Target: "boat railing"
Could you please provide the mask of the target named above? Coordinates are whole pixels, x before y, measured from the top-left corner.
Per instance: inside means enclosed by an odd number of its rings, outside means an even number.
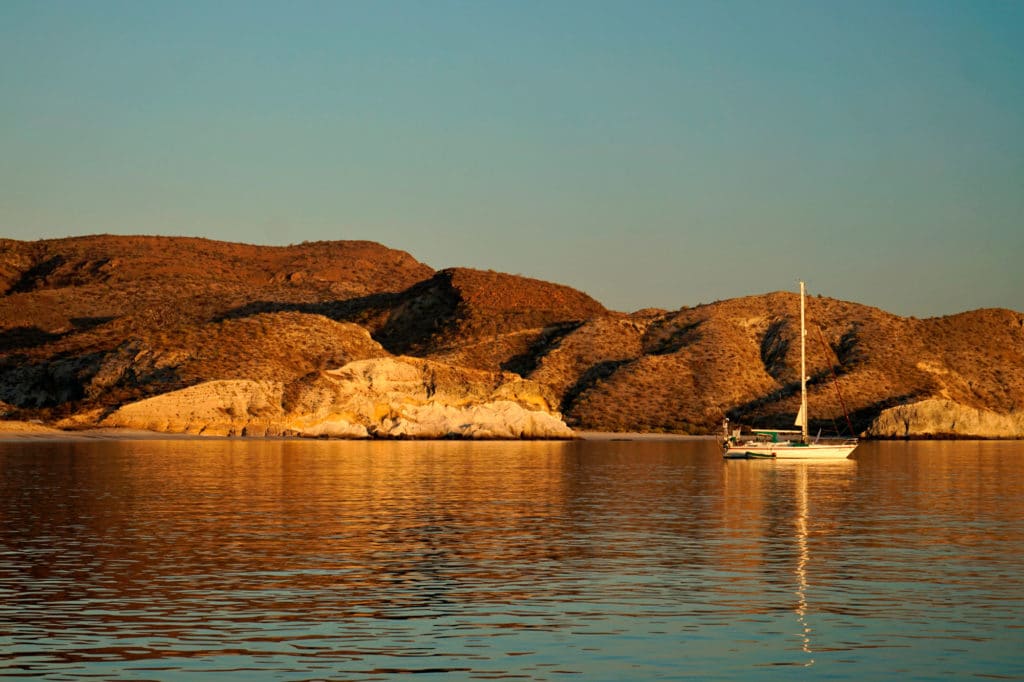
[[[813,442],[821,442],[839,445],[855,445],[859,443],[859,439],[855,437],[850,437],[835,436],[831,437],[820,437]]]

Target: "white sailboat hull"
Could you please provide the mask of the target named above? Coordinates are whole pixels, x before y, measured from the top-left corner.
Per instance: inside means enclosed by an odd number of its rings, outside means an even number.
[[[751,442],[753,443],[739,443],[727,446],[725,454],[726,458],[765,458],[788,459],[844,459],[850,456],[857,446],[857,443],[819,443],[803,444]]]

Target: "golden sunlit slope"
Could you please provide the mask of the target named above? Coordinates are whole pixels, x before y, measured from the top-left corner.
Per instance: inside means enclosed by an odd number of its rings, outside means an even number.
[[[194,238],[102,235],[30,242],[0,240],[0,319],[5,327],[35,327],[50,333],[77,328],[96,320],[131,315],[158,318],[153,322],[201,321],[253,301],[319,302],[401,290],[433,274],[433,270],[404,253],[371,242],[357,241],[316,242],[284,247],[255,246]]]

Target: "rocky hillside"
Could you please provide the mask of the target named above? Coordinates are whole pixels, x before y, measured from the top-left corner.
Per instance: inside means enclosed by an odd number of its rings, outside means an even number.
[[[401,291],[434,272],[405,253],[367,242],[326,242],[287,247],[266,247],[184,238],[103,236],[28,242],[0,241],[0,400],[31,416],[48,420],[96,406],[110,407],[211,379],[255,378],[281,381],[353,360],[387,355],[363,328],[299,310],[338,300],[350,300]],[[296,311],[226,319],[225,312],[253,304],[285,303]]]
[[[548,397],[519,404],[525,410],[561,411],[569,424],[581,429],[704,433],[717,430],[723,417],[754,426],[791,424],[798,403],[798,296],[794,293],[770,293],[674,311],[645,310],[630,314],[607,311],[590,296],[564,286],[501,273],[458,268],[436,272],[405,253],[367,242],[319,242],[287,247],[266,247],[184,238],[97,236],[32,242],[0,240],[0,411],[12,418],[85,425],[154,409],[127,406],[217,382],[269,395],[276,428],[287,430],[299,415],[287,397],[304,386],[339,386],[334,370],[359,363],[418,357],[451,374],[456,384],[506,382],[515,374]],[[853,303],[814,296],[808,300],[811,429],[847,430],[843,407],[850,413],[854,429],[885,438],[912,435],[1024,436],[1024,315],[1006,310],[981,310],[936,319],[903,318]],[[359,407],[352,421],[371,435],[414,433],[408,424],[394,431]],[[438,403],[411,390],[388,404]],[[468,399],[448,390],[444,409],[464,409]],[[301,408],[317,414],[343,401],[334,388],[328,403]],[[502,400],[475,394],[471,404],[491,411]],[[344,384],[353,394],[370,395],[372,387]],[[240,415],[230,429],[245,429]]]
[[[670,313],[650,313],[589,321],[540,353],[538,367],[528,376],[553,386],[571,423],[618,430],[706,432],[715,428],[724,415],[739,423],[766,427],[791,425],[799,405],[799,299],[796,293],[775,293],[726,301]],[[808,368],[812,431],[849,432],[844,413],[849,412],[855,432],[866,430],[889,408],[940,398],[956,406],[1007,415],[1024,413],[1024,315],[1006,310],[984,310],[928,320],[902,318],[866,306],[814,296],[808,302]],[[946,423],[931,410],[929,420],[913,420],[901,430],[873,429],[876,436],[933,435],[1024,436],[1012,428],[963,430],[967,423],[950,409]]]

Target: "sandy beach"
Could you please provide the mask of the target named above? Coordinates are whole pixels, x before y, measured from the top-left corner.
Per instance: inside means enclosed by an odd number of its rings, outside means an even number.
[[[43,441],[52,440],[56,441],[73,440],[143,440],[213,438],[217,437],[165,433],[143,430],[111,428],[104,428],[73,430],[63,430],[32,422],[14,421],[0,421],[0,441],[19,441],[24,440]]]

